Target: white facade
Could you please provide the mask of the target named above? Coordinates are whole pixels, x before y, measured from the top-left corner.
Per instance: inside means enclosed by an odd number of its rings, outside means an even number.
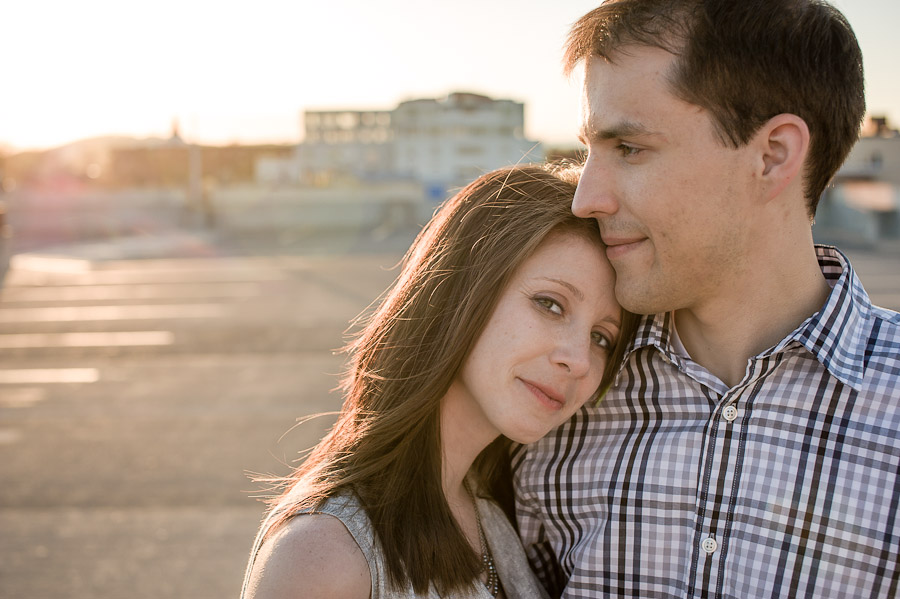
[[[325,182],[348,176],[360,179],[406,179],[419,181],[430,188],[444,189],[465,184],[483,173],[506,165],[543,160],[543,152],[539,143],[524,136],[524,104],[508,100],[496,100],[472,93],[454,93],[443,99],[420,99],[403,102],[391,111],[308,111],[304,113],[305,139],[298,149],[298,161],[304,180]]]
[[[381,178],[392,169],[391,138],[391,113],[386,111],[348,111],[308,111],[304,113],[305,138],[298,148],[297,159],[302,177],[308,182],[327,184],[343,177],[366,178]]]
[[[869,178],[888,182],[896,186],[900,186],[900,135],[887,135],[889,136],[866,137],[861,138],[853,148],[838,173],[838,177],[851,178]]]
[[[860,138],[837,173],[832,184],[825,191],[819,203],[813,232],[817,241],[839,245],[858,245],[873,247],[882,239],[900,239],[900,133],[888,127],[885,118],[877,118],[869,126],[871,135]]]

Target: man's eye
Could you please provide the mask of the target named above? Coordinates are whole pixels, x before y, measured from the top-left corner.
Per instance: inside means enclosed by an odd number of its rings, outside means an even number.
[[[616,146],[616,149],[622,157],[631,157],[639,153],[642,150],[626,144],[620,144]]]

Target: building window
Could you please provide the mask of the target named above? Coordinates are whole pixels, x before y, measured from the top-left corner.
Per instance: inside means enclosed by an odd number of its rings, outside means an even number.
[[[338,115],[336,119],[336,123],[340,128],[345,129],[352,129],[358,126],[359,120],[357,113],[349,112],[343,112]]]

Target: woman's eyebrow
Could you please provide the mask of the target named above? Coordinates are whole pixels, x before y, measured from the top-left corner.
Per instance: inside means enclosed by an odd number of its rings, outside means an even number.
[[[570,283],[564,280],[550,277],[539,277],[539,279],[547,281],[556,283],[566,288],[572,292],[579,300],[584,301],[584,295],[581,290],[576,287]]]

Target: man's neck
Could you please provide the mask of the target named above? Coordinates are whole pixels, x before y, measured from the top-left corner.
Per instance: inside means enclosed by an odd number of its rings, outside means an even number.
[[[749,359],[780,342],[807,318],[821,309],[828,296],[830,289],[821,271],[814,253],[807,253],[791,268],[784,267],[763,269],[741,285],[722,290],[721,294],[700,305],[674,312],[678,334],[692,360],[700,364],[729,387],[736,385],[744,378]]]

